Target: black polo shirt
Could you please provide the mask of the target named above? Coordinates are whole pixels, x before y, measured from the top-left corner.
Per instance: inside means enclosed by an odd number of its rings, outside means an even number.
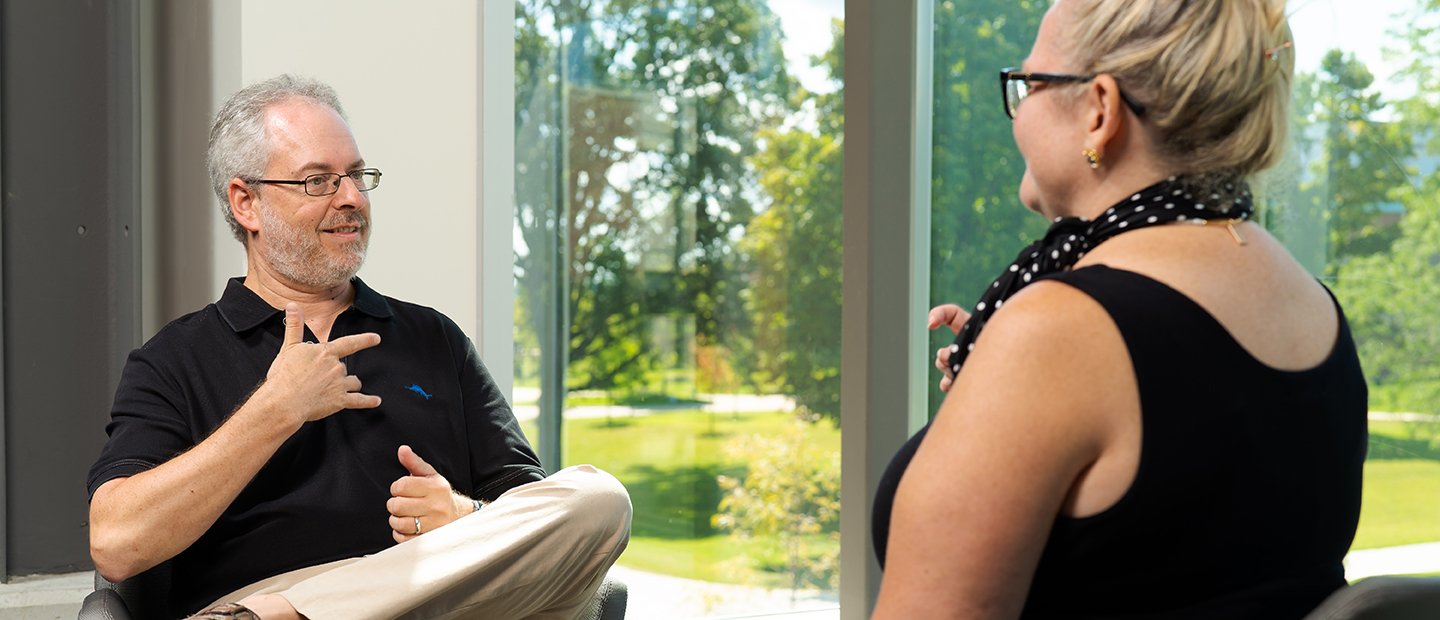
[[[362,392],[383,398],[378,409],[340,411],[321,421],[308,423],[290,437],[199,541],[173,559],[172,612],[181,617],[246,584],[302,567],[378,552],[393,545],[386,507],[391,483],[407,473],[396,457],[397,447],[407,443],[462,493],[490,501],[512,487],[544,478],[543,471],[504,398],[466,336],[453,321],[433,309],[383,297],[355,278],[355,302],[333,323],[331,338],[366,332],[381,334],[381,344],[346,357],[347,368],[363,382]],[[87,479],[90,495],[105,481],[140,473],[163,463],[203,440],[239,407],[265,377],[283,339],[283,315],[234,278],[218,302],[172,322],[127,358],[107,429],[109,439]],[[306,340],[317,340],[307,327]]]

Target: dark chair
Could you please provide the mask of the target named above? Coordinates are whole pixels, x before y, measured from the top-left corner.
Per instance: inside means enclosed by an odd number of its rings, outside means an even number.
[[[1377,576],[1360,580],[1333,593],[1303,620],[1403,620],[1440,618],[1440,577]]]
[[[166,562],[133,578],[115,585],[103,578],[99,573],[95,573],[95,591],[86,597],[79,613],[78,620],[145,620],[166,618],[165,606],[165,595],[170,589],[170,564]],[[607,576],[592,599],[585,613],[581,616],[581,620],[623,620],[628,602],[628,591],[625,583]]]

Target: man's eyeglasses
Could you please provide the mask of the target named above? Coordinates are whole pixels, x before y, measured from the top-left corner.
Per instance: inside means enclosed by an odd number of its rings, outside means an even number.
[[[337,192],[345,177],[349,177],[354,183],[359,191],[364,192],[370,191],[378,186],[382,174],[380,170],[375,168],[365,168],[348,171],[344,174],[336,173],[320,173],[312,174],[301,180],[290,180],[256,179],[251,182],[288,185],[301,185],[308,196],[327,196]]]
[[[1014,67],[1000,70],[1000,84],[1007,115],[1013,120],[1021,102],[1033,92],[1035,83],[1083,83],[1095,79],[1095,75],[1085,76],[1026,72],[1020,71]],[[1121,90],[1120,97],[1137,116],[1143,116],[1145,109],[1143,105],[1135,101]]]

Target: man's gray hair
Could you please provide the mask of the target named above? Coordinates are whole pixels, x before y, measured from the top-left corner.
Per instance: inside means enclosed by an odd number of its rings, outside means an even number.
[[[231,178],[256,179],[263,175],[271,154],[265,127],[265,115],[270,106],[293,99],[306,99],[331,108],[344,119],[345,114],[333,88],[315,80],[284,74],[241,89],[226,100],[217,114],[210,130],[207,154],[207,166],[213,190],[218,198],[224,218],[238,240],[246,243],[246,230],[239,225],[231,211],[227,188]]]

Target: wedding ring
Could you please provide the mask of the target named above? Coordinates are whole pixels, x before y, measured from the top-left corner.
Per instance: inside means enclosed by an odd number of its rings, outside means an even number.
[[[418,535],[422,534],[422,530],[420,517],[414,517],[415,529],[414,535]]]

